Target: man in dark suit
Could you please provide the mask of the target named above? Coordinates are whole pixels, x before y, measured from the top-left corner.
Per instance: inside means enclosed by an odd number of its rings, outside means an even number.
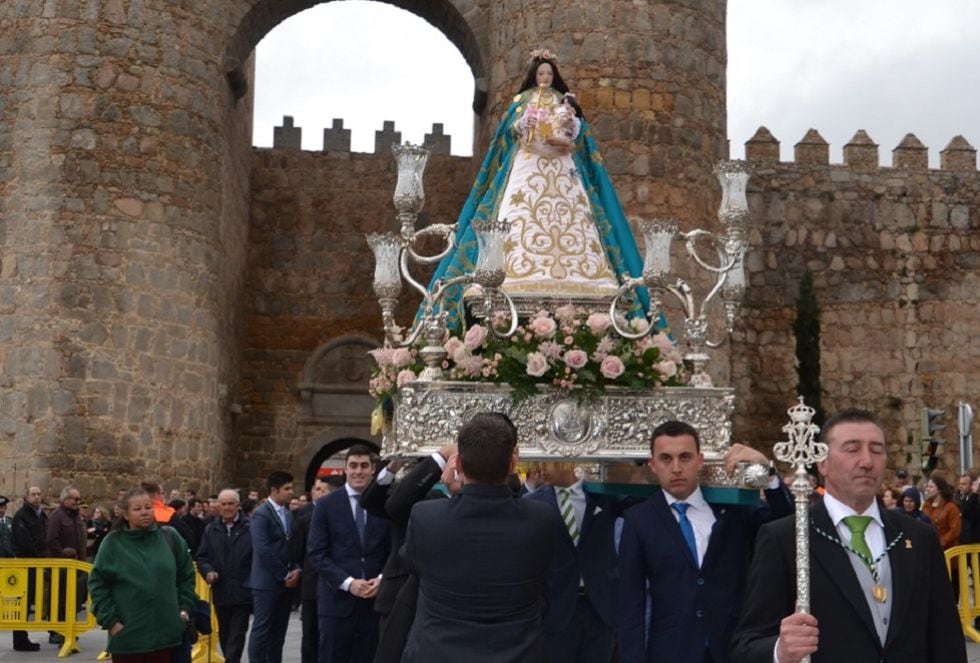
[[[373,609],[381,572],[389,551],[388,522],[366,513],[360,502],[361,494],[374,475],[374,460],[371,450],[363,445],[354,445],[347,451],[345,464],[346,482],[343,488],[334,491],[315,504],[309,533],[308,554],[318,574],[319,663],[370,663],[375,651],[378,635],[378,616]]]
[[[14,516],[13,521],[14,553],[17,558],[43,558],[47,556],[46,539],[47,517],[42,507],[42,491],[38,486],[31,486],[24,495],[24,503]],[[31,642],[26,631],[13,631],[13,643],[15,651],[38,651],[41,645]],[[28,601],[33,602],[35,594],[37,569],[30,569],[28,577]],[[40,610],[40,606],[34,606],[35,610]]]
[[[269,476],[267,484],[269,489],[268,500],[253,512],[249,525],[252,543],[252,562],[248,585],[253,595],[253,621],[248,643],[248,656],[250,663],[280,663],[291,609],[291,590],[298,585],[301,575],[299,562],[292,553],[289,541],[294,525],[288,506],[293,494],[293,477],[286,472],[276,471]]]
[[[542,484],[524,497],[548,505],[562,522],[555,541],[555,554],[548,574],[549,608],[544,617],[545,661],[549,663],[607,663],[612,656],[619,581],[619,569],[614,537],[615,521],[632,502],[609,496],[601,496],[584,492],[582,480],[577,478],[571,465],[558,463],[546,463],[541,466]]]
[[[373,663],[399,663],[415,616],[419,582],[411,573],[401,556],[401,549],[412,507],[418,502],[427,498],[444,471],[448,462],[456,453],[456,444],[449,444],[429,456],[419,460],[398,482],[394,481],[398,461],[394,461],[381,470],[364,492],[362,503],[368,511],[390,521],[391,551],[383,569],[382,578],[375,601],[374,609],[380,615],[378,644]]]
[[[302,630],[301,643],[301,663],[317,663],[319,643],[319,629],[317,607],[317,593],[318,577],[307,552],[310,525],[316,502],[324,497],[336,488],[327,481],[327,477],[316,477],[311,493],[311,502],[300,509],[296,522],[296,533],[290,544],[296,546],[295,556],[302,561],[302,577],[300,585],[301,617]]]
[[[620,546],[619,659],[622,663],[728,663],[729,643],[740,609],[747,563],[759,525],[773,518],[791,513],[790,499],[778,477],[771,477],[766,495],[768,507],[727,507],[707,504],[699,485],[699,475],[704,463],[697,431],[687,423],[669,420],[656,428],[652,434],[650,466],[662,489],[626,513]],[[730,473],[739,462],[768,463],[759,451],[734,443],[725,458]]]
[[[402,663],[428,663],[432,661],[492,661],[496,663],[539,663],[543,658],[542,617],[546,576],[560,522],[548,506],[539,502],[517,498],[505,482],[517,463],[517,431],[505,414],[483,413],[471,417],[459,430],[457,463],[464,480],[461,492],[451,500],[426,500],[413,506],[403,549],[403,558],[419,579],[418,607]]]
[[[826,421],[820,439],[828,445],[828,457],[817,465],[827,488],[823,499],[810,510],[810,614],[795,613],[795,520],[785,519],[762,528],[750,572],[744,610],[732,644],[734,659],[740,663],[795,663],[810,654],[813,663],[884,661],[891,663],[965,663],[967,658],[952,591],[935,531],[924,523],[878,507],[877,498],[888,455],[883,431],[872,412],[849,408]]]

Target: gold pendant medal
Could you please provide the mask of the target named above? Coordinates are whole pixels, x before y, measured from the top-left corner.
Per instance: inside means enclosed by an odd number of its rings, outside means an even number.
[[[872,588],[871,593],[874,599],[879,603],[885,603],[887,599],[887,590],[883,586],[879,584],[875,584]]]

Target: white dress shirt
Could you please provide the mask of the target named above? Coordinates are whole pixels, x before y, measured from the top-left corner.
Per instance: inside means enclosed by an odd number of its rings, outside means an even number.
[[[679,500],[665,491],[663,493],[669,508],[676,521],[680,521],[680,514],[671,506],[676,502],[683,502],[689,505],[686,514],[693,527],[697,548],[699,569],[703,561],[708,545],[712,528],[716,520],[714,513],[710,506],[706,501],[699,486],[685,500]]]

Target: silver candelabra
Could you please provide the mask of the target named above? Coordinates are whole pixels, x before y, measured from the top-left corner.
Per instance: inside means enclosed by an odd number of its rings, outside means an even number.
[[[510,327],[504,332],[489,324],[490,331],[499,336],[513,335],[518,323],[516,307],[508,295],[500,289],[505,277],[504,264],[504,244],[511,224],[505,220],[490,220],[473,223],[478,249],[477,262],[473,273],[434,282],[430,290],[413,278],[409,263],[424,264],[438,263],[456,247],[457,224],[433,224],[421,230],[416,230],[418,215],[424,204],[422,177],[429,155],[429,148],[407,143],[391,147],[399,170],[393,199],[401,232],[371,234],[366,237],[375,257],[374,291],[381,306],[386,346],[411,347],[421,335],[426,343],[419,353],[426,367],[417,379],[423,381],[440,380],[443,376],[442,365],[448,354],[443,344],[447,333],[448,312],[440,307],[450,289],[456,286],[477,285],[482,293],[482,307],[487,319],[491,319],[495,303],[504,302],[510,315]],[[423,297],[420,314],[405,335],[395,321],[394,313],[402,287],[403,279]],[[444,242],[444,248],[435,255],[421,255],[416,248],[421,241],[434,237]]]
[[[743,161],[724,161],[714,169],[722,188],[722,198],[718,218],[727,231],[722,236],[702,229],[679,233],[677,221],[671,219],[640,220],[637,225],[644,238],[646,249],[642,276],[628,279],[619,289],[609,308],[616,332],[628,338],[638,338],[650,332],[663,310],[663,300],[666,293],[673,295],[680,303],[684,313],[683,338],[688,350],[683,359],[690,372],[689,385],[696,387],[713,387],[706,369],[709,359],[705,349],[720,347],[731,333],[745,292],[744,258],[747,245],[745,228],[748,212],[746,185],[750,175]],[[687,254],[701,268],[716,276],[716,282],[698,306],[690,285],[679,277],[674,284],[667,283],[671,272],[671,244],[677,234],[684,240]],[[643,333],[632,333],[616,325],[616,308],[621,298],[638,287],[646,287],[650,300],[648,315],[651,324]],[[720,292],[725,315],[725,336],[717,341],[708,340],[707,308]],[[719,261],[716,265],[704,260],[698,252],[698,243],[708,239],[713,245]]]

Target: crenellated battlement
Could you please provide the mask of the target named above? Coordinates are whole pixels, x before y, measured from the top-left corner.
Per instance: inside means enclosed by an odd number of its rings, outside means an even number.
[[[863,130],[858,130],[843,148],[843,164],[830,164],[830,145],[816,129],[811,128],[794,146],[794,161],[781,163],[814,166],[842,165],[855,171],[871,172],[887,168],[881,164],[878,144]],[[890,168],[911,171],[923,171],[934,170],[958,173],[977,173],[977,150],[961,135],[954,136],[940,153],[940,169],[929,169],[928,149],[914,134],[908,133],[892,151],[892,162]],[[780,163],[780,142],[764,125],[745,143],[745,159],[751,163],[762,164]]]
[[[331,127],[323,129],[323,144],[322,151],[351,152],[351,129],[344,127],[344,119],[334,118]],[[293,116],[283,116],[283,125],[274,127],[273,136],[273,148],[302,149],[302,127],[295,126]],[[389,154],[392,145],[401,144],[401,132],[396,130],[394,121],[386,120],[380,130],[375,131],[374,154]],[[440,123],[433,123],[431,132],[424,135],[423,144],[429,148],[432,154],[448,156],[451,152],[451,136],[444,133],[444,125]]]

